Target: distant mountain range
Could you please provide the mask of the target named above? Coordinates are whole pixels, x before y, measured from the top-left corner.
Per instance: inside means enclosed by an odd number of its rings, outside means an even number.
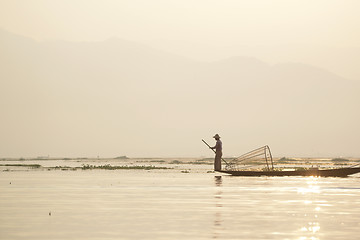
[[[228,155],[236,155],[263,144],[270,144],[278,154],[297,156],[338,155],[360,156],[358,145],[360,138],[360,86],[358,82],[344,79],[323,69],[304,64],[290,63],[271,65],[254,58],[238,56],[215,62],[199,62],[152,48],[148,46],[115,38],[102,42],[76,42],[54,41],[38,42],[31,39],[0,30],[0,73],[1,129],[3,152],[7,156],[49,154],[82,156],[91,154],[139,156],[196,156],[209,153],[196,140],[217,133],[224,136]]]
[[[173,40],[170,42],[154,43],[157,48],[166,50],[196,59],[207,61],[210,59],[220,59],[225,58],[228,56],[251,56],[272,64],[284,62],[295,62],[304,63],[325,69],[327,69],[336,74],[342,77],[354,80],[360,81],[360,68],[357,66],[360,61],[360,48],[354,46],[342,47],[338,47],[322,45],[296,44],[288,44],[266,45],[266,38],[263,45],[241,45],[223,46],[210,46],[206,44],[199,44]]]

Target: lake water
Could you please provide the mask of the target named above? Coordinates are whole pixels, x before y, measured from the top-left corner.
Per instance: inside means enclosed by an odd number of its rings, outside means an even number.
[[[210,172],[212,165],[177,165],[174,169],[160,170],[82,170],[73,171],[48,170],[20,170],[0,172],[0,239],[25,239],[29,240],[50,239],[206,239],[296,239],[300,240],[331,239],[358,239],[360,231],[360,174],[345,178],[279,177],[233,177],[222,174]]]

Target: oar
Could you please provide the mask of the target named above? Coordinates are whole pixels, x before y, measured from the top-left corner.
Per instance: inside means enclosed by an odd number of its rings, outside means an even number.
[[[202,138],[202,142],[205,144],[216,154],[216,151],[210,147],[208,143],[204,140]],[[225,165],[230,165],[222,158],[221,159],[227,164]]]

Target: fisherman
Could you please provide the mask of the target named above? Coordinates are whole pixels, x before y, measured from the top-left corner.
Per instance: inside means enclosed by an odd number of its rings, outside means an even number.
[[[221,167],[222,151],[222,142],[221,142],[219,134],[214,134],[216,135],[212,137],[215,138],[216,142],[216,145],[213,147],[209,147],[214,150],[215,150],[216,155],[215,153],[214,170],[217,171],[221,171]]]

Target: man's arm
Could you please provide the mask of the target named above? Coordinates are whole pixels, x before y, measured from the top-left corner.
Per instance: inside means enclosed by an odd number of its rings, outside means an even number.
[[[212,149],[216,149],[218,145],[218,142],[215,143],[217,144],[213,147],[209,147]]]

